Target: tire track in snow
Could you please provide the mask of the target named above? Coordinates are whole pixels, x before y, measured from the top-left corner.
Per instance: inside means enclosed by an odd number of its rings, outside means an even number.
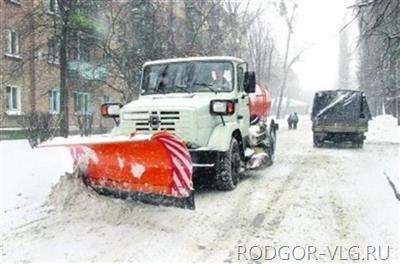
[[[267,190],[273,192],[271,196],[264,197],[263,201],[256,201],[257,212],[247,212],[244,214],[239,210],[235,210],[233,214],[223,224],[225,225],[222,230],[216,234],[215,238],[208,248],[213,248],[219,250],[228,250],[228,260],[231,259],[232,253],[232,245],[238,243],[238,238],[243,238],[249,241],[248,236],[255,236],[259,233],[267,233],[263,237],[273,238],[274,234],[279,227],[280,223],[284,218],[287,210],[291,205],[290,201],[283,206],[282,197],[286,196],[288,192],[293,191],[302,183],[304,177],[297,177],[298,172],[314,157],[310,155],[292,155],[287,157],[283,156],[277,159],[277,163],[268,169],[259,172],[256,174],[266,174],[261,177],[249,178],[248,181],[254,181],[253,185],[259,186],[255,189],[258,193]],[[292,166],[290,172],[279,177],[275,177],[268,183],[268,175],[276,173],[280,166],[284,166],[286,163]],[[198,261],[207,261],[210,254],[204,253],[198,259]],[[246,194],[251,194],[250,199],[254,197],[254,189],[251,188]],[[261,223],[266,223],[267,228]],[[293,163],[297,164],[293,168]],[[274,167],[278,165],[278,169]]]
[[[269,245],[273,244],[275,236],[279,229],[283,220],[284,220],[289,209],[296,204],[296,199],[300,194],[296,191],[301,185],[307,175],[307,171],[303,171],[303,167],[316,157],[312,154],[306,156],[286,177],[285,181],[281,185],[276,191],[274,195],[263,212],[259,213],[254,219],[253,224],[250,228],[242,231],[241,237],[247,237],[246,241],[238,241],[232,249],[231,249],[227,259],[232,261],[236,259],[237,250],[238,246],[245,246],[248,248],[257,245]]]

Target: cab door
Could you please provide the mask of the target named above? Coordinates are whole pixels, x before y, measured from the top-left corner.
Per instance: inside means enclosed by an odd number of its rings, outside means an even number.
[[[250,121],[249,106],[249,97],[247,93],[245,93],[244,88],[244,75],[247,70],[248,66],[247,63],[241,63],[236,66],[236,78],[237,88],[236,86],[238,97],[237,96],[238,102],[238,113],[237,118],[240,129],[242,133],[242,136],[247,136],[248,134],[248,130]]]

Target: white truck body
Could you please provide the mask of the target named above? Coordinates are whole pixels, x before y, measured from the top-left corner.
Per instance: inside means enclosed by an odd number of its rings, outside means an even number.
[[[153,133],[157,131],[165,130],[171,133],[175,134],[196,146],[221,151],[228,151],[231,136],[234,131],[240,131],[241,137],[247,137],[249,132],[249,120],[248,95],[239,86],[237,78],[238,65],[242,65],[243,71],[247,70],[247,66],[243,60],[231,57],[196,57],[192,58],[173,59],[154,61],[144,64],[144,68],[151,65],[157,65],[184,62],[211,61],[216,61],[231,62],[233,65],[233,74],[236,78],[232,80],[233,88],[232,92],[221,92],[215,93],[211,91],[203,92],[195,92],[189,93],[185,92],[162,94],[140,95],[138,99],[131,102],[122,107],[120,111],[120,125],[112,132],[122,134],[128,134],[134,131],[139,134]],[[210,100],[222,99],[237,100],[237,109],[232,116],[224,116],[225,126],[223,123],[220,116],[210,114]],[[157,116],[160,121],[160,125],[152,127],[149,121],[151,116]]]
[[[240,174],[246,169],[253,169],[265,164],[272,164],[275,142],[275,131],[277,127],[273,121],[269,130],[264,119],[250,117],[250,105],[249,94],[255,91],[256,82],[254,72],[249,72],[247,63],[239,58],[229,57],[191,57],[186,58],[152,61],[144,64],[141,85],[141,94],[138,99],[125,105],[120,108],[120,104],[105,104],[105,116],[119,118],[119,125],[113,130],[112,134],[131,135],[150,135],[160,131],[166,131],[184,140],[192,160],[193,176],[201,175],[214,175],[214,181],[217,188],[221,190],[229,190],[234,189],[240,178]]]

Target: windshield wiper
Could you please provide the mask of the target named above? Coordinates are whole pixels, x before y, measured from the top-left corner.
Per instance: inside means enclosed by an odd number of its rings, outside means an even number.
[[[214,85],[207,83],[199,83],[195,82],[197,83],[192,83],[192,86],[195,85],[206,87],[213,92],[217,94],[219,92],[215,89],[211,87]]]
[[[175,90],[177,88],[182,91],[189,93],[189,94],[193,92],[185,85],[176,85],[174,86]]]
[[[158,75],[157,80],[160,80],[158,83],[157,88],[154,90],[157,92],[159,91],[163,93],[164,94],[166,94],[166,85],[165,80],[162,79],[169,76],[167,76],[167,71],[169,67],[169,64],[168,64],[162,69],[161,74],[161,75],[162,76]],[[160,78],[160,76],[161,77],[161,81]]]

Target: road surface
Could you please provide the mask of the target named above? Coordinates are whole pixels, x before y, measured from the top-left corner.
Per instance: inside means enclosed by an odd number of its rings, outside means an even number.
[[[37,218],[6,230],[1,244],[3,261],[109,261],[230,262],[271,259],[276,261],[290,259],[333,261],[373,258],[394,260],[398,258],[399,204],[385,175],[389,176],[398,185],[399,144],[388,140],[368,141],[363,149],[312,148],[311,122],[303,118],[297,130],[288,131],[283,121],[279,130],[276,157],[274,165],[262,171],[250,173],[234,191],[224,192],[205,190],[196,193],[196,211],[131,203],[99,196],[85,188],[77,178],[64,176],[52,190],[46,204],[29,210],[39,212]],[[3,216],[7,219],[13,212],[7,211]]]

